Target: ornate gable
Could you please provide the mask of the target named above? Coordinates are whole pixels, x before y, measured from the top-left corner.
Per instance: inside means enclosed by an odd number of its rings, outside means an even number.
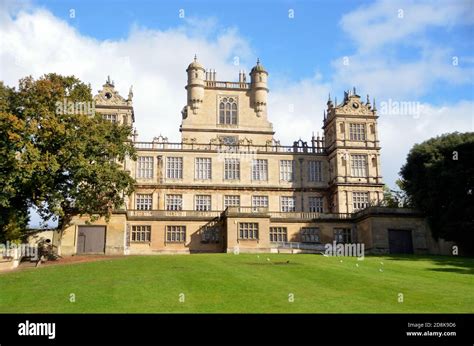
[[[355,87],[352,93],[350,90],[344,93],[344,100],[342,104],[335,106],[335,111],[337,114],[358,115],[365,115],[363,116],[372,115],[376,115],[376,111],[375,107],[373,108],[370,102],[368,94],[367,96],[367,100],[365,103],[362,101],[360,96],[356,94]]]
[[[96,105],[103,106],[132,106],[132,100],[133,94],[131,88],[130,90],[128,99],[126,99],[119,94],[115,89],[114,82],[110,80],[110,75],[106,82],[103,86],[102,90],[99,90],[98,94],[94,96],[94,100]]]

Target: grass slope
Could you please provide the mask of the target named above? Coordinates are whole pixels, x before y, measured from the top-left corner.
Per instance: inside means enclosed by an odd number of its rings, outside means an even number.
[[[200,255],[140,256],[77,264],[52,266],[9,273],[0,275],[0,312],[148,312],[175,312],[179,313],[198,312],[258,313],[277,312],[285,313],[354,312],[474,312],[474,259],[445,257],[367,257],[361,262],[355,258],[325,257],[320,255],[246,254],[204,254]],[[399,293],[403,293],[403,303],[398,303]],[[69,301],[70,294],[75,294],[75,303]],[[179,302],[180,294],[184,294],[184,302]],[[290,294],[294,294],[294,302],[289,301]]]

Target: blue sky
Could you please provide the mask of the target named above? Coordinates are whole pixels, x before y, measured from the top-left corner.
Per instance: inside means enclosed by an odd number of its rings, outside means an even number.
[[[360,95],[376,97],[378,105],[390,102],[408,102],[419,105],[416,112],[379,114],[379,133],[382,149],[382,171],[385,183],[393,187],[409,150],[414,144],[443,133],[474,131],[474,0],[432,1],[128,1],[38,1],[18,2],[7,0],[0,7],[0,33],[2,37],[0,55],[0,79],[15,86],[19,78],[30,74],[36,77],[49,72],[75,75],[87,82],[97,91],[110,74],[122,96],[127,95],[129,87],[133,84],[136,125],[141,140],[145,141],[162,134],[174,141],[179,141],[180,112],[186,100],[184,87],[186,80],[185,70],[195,53],[206,68],[216,68],[219,80],[236,80],[240,69],[250,70],[258,56],[269,73],[269,118],[273,123],[277,138],[287,145],[299,138],[309,140],[311,133],[321,131],[322,116],[328,93],[342,100],[343,91],[355,86]],[[239,66],[234,65],[235,56],[239,58]],[[179,13],[184,9],[184,19]],[[289,16],[292,9],[295,17]]]
[[[291,1],[254,1],[250,0],[230,1],[123,1],[38,1],[33,3],[50,10],[56,17],[64,19],[81,34],[101,40],[117,40],[126,39],[133,26],[155,30],[166,30],[178,27],[183,25],[183,19],[178,16],[180,10],[184,10],[184,16],[213,22],[215,26],[206,34],[211,39],[216,38],[219,32],[230,27],[237,29],[241,37],[245,38],[272,74],[283,79],[296,80],[310,76],[318,71],[325,78],[330,80],[333,69],[331,62],[339,57],[351,55],[357,48],[357,43],[350,39],[340,24],[341,17],[353,9],[364,9],[374,2],[353,0]],[[458,56],[463,64],[473,67],[472,54],[474,50],[474,33],[472,23],[460,21],[446,26],[432,25],[423,29],[423,37],[429,40],[440,42]],[[462,85],[446,83],[433,83],[432,87],[423,91],[418,100],[439,103],[460,100],[473,97],[473,90]],[[394,63],[415,61],[420,58],[420,51],[417,47],[417,41],[409,38],[405,41],[386,47]],[[469,10],[474,11],[473,1],[451,1],[465,7],[466,15]],[[71,8],[75,10],[75,19],[69,16]],[[406,2],[399,1],[397,6],[403,9]],[[290,10],[294,10],[293,20],[288,19]],[[440,7],[450,2],[442,0]],[[227,61],[232,65],[232,57]]]

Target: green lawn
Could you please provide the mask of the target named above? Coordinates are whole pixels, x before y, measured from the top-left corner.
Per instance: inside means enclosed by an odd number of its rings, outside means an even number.
[[[243,254],[202,254],[198,255],[173,255],[126,257],[102,261],[26,269],[21,271],[0,274],[0,312],[168,312],[255,312],[259,313],[276,312],[453,312],[474,312],[474,259],[467,258],[402,256],[398,257],[367,257],[361,262],[355,258],[325,257],[321,255]],[[75,294],[75,302],[69,302],[70,294]],[[403,302],[398,303],[399,293],[403,293]],[[180,294],[184,294],[184,302],[180,302]],[[291,293],[295,301],[288,301]]]

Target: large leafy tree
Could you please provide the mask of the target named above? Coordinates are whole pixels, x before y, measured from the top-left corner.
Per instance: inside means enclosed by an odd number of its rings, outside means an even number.
[[[441,237],[447,240],[455,241],[458,245],[468,253],[472,253],[474,249],[474,205],[473,201],[474,177],[474,133],[460,133],[456,132],[434,138],[414,146],[409,153],[406,164],[401,168],[401,186],[408,196],[413,205],[426,213],[434,236],[437,238]]]
[[[133,178],[120,166],[127,156],[134,158],[135,152],[132,144],[129,140],[132,129],[128,126],[118,125],[104,120],[100,114],[84,111],[92,109],[83,106],[92,106],[92,96],[90,87],[73,76],[66,77],[55,74],[49,74],[35,80],[31,77],[20,79],[18,91],[0,84],[0,239],[17,239],[27,227],[29,208],[36,207],[45,221],[58,216],[62,226],[66,225],[74,215],[104,216],[109,217],[113,209],[120,208],[124,202],[124,196],[130,194],[133,188]],[[59,105],[74,105],[74,108],[63,107]]]

